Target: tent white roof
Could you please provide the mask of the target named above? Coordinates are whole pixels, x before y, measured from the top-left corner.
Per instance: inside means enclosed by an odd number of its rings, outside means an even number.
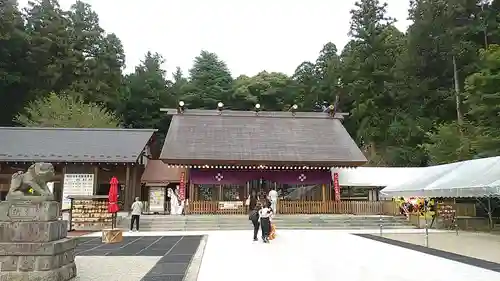
[[[500,195],[500,157],[485,158],[423,168],[425,173],[420,176],[401,183],[389,185],[381,191],[383,195],[394,197],[407,197],[411,196],[434,197],[472,197],[495,196]]]
[[[422,168],[406,168],[384,167],[360,167],[358,168],[344,168],[332,169],[332,176],[336,171],[339,175],[339,182],[340,186],[372,187],[384,187],[391,185],[399,184],[418,175],[425,170]]]

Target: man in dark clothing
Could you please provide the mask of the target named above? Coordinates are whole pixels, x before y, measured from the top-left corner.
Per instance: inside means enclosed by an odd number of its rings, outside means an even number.
[[[254,208],[250,210],[249,217],[253,225],[254,229],[253,239],[254,241],[258,241],[258,239],[257,237],[260,225],[259,218],[259,213],[260,205],[256,203],[254,204]]]
[[[249,199],[249,211],[251,211],[255,210],[258,200],[258,198],[255,190],[252,190]]]

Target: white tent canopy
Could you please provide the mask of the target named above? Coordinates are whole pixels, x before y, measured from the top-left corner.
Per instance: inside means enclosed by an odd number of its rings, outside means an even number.
[[[415,177],[425,170],[421,168],[383,167],[361,167],[357,168],[342,168],[332,169],[332,173],[339,173],[339,185],[342,186],[365,187],[384,187],[391,185],[399,184],[406,181],[410,178]]]
[[[496,196],[500,195],[500,157],[486,158],[466,161],[443,165],[434,166],[422,168],[425,172],[419,176],[398,184],[389,185],[381,191],[383,195],[391,197],[407,197],[411,196],[434,197],[473,197]]]
[[[390,197],[403,197],[420,196],[424,196],[424,188],[428,185],[440,178],[445,174],[453,169],[459,165],[459,163],[419,168],[420,172],[416,176],[410,177],[405,181],[397,184],[389,185],[381,191],[382,195]]]

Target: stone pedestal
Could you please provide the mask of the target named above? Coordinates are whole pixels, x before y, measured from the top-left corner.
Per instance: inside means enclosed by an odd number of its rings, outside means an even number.
[[[60,212],[59,202],[51,201],[40,202],[13,200],[0,202],[0,281],[65,281],[76,277],[76,266],[74,261],[75,257],[76,240],[72,238],[67,238],[67,221],[59,220]]]

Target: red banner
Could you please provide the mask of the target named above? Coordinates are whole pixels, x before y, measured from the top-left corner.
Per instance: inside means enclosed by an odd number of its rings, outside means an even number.
[[[340,189],[339,180],[339,176],[337,172],[335,172],[333,181],[334,185],[335,201],[340,201]]]
[[[179,183],[179,194],[180,200],[185,200],[185,172],[181,172],[181,175]]]

